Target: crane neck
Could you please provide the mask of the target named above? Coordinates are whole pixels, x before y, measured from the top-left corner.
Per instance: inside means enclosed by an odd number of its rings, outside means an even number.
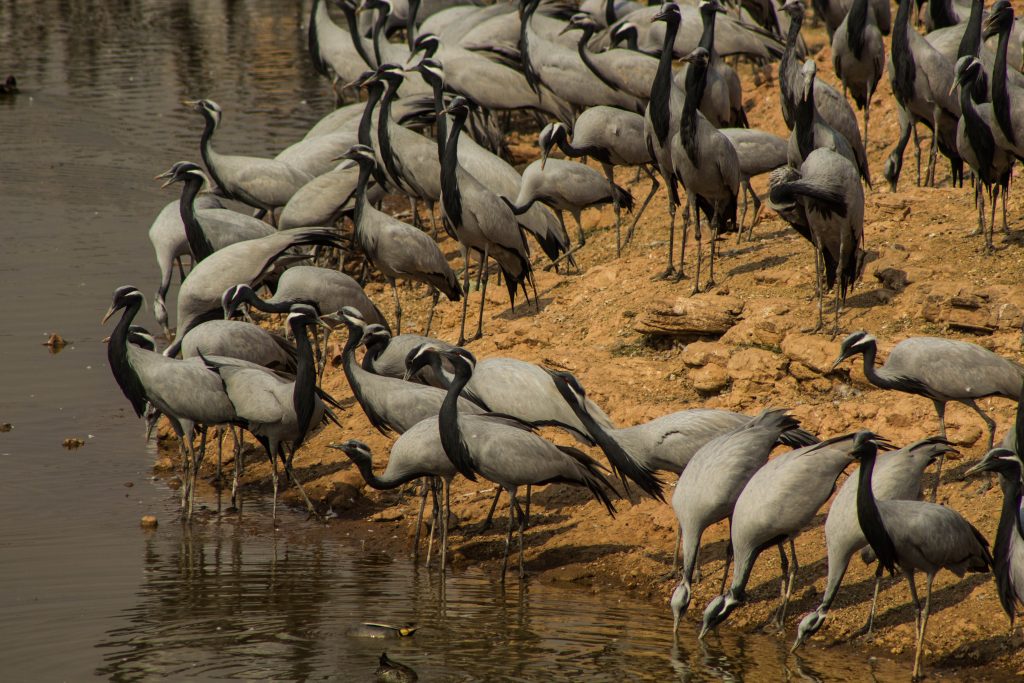
[[[898,383],[886,376],[883,367],[881,374],[876,365],[877,349],[877,345],[873,342],[862,351],[863,355],[862,366],[865,377],[874,385],[880,388],[887,389],[899,389]]]
[[[928,4],[929,10],[929,16],[932,21],[932,30],[953,26],[960,22],[954,11],[950,0],[929,0]]]
[[[984,0],[972,0],[971,11],[962,37],[958,49],[957,58],[965,56],[971,56],[978,57],[982,40],[982,25],[984,4]]]
[[[357,53],[367,66],[372,69],[376,69],[379,65],[379,62],[375,62],[371,57],[366,48],[363,42],[363,38],[358,25],[358,22],[354,8],[348,3],[341,3],[342,10],[345,16],[348,30]]]
[[[1019,467],[1013,472],[1006,474],[999,472],[998,476],[1003,495],[1001,510],[993,550],[993,565],[998,595],[1003,608],[1012,617],[1016,609],[1015,592],[1011,576],[1011,553],[1015,534],[1019,543],[1024,542],[1020,526],[1020,507],[1022,500],[1022,490]]]
[[[914,85],[916,78],[916,65],[910,44],[911,38],[909,21],[913,0],[899,0],[891,42],[892,62],[895,74],[892,85],[894,95],[899,103],[907,109],[914,96]]]
[[[409,0],[408,7],[408,12],[405,29],[407,41],[407,45],[410,51],[414,50],[416,19],[417,21],[418,13],[420,8],[421,0]]]
[[[366,350],[360,365],[362,369],[368,372],[374,372],[374,364],[380,357],[387,348],[390,343],[390,338],[387,339],[379,338],[374,340],[366,345]]]
[[[292,450],[298,449],[309,430],[313,427],[311,423],[314,415],[316,395],[316,370],[312,347],[308,337],[307,325],[299,321],[295,321],[291,325],[296,347],[296,372],[293,390],[293,406],[296,413],[299,435],[292,443]]]
[[[582,61],[589,70],[603,83],[614,90],[618,90],[618,85],[608,78],[594,61],[587,47],[589,41],[593,34],[593,30],[588,27],[583,29],[579,40],[577,43],[577,51]]]
[[[203,179],[190,173],[183,181],[182,193],[179,202],[180,215],[184,226],[187,241],[194,260],[198,263],[208,257],[215,251],[198,220],[195,205],[195,200],[203,185]]]
[[[1007,56],[1012,22],[1007,22],[999,26],[998,40],[995,58],[992,71],[992,81],[991,90],[993,110],[997,122],[1003,134],[1012,145],[1017,144],[1012,118],[1011,101],[1008,88],[1007,69]]]
[[[802,94],[798,99],[793,122],[800,155],[804,160],[815,148],[814,126],[816,110],[814,96],[814,88],[813,83],[806,97]]]
[[[995,180],[992,170],[992,163],[995,152],[995,142],[991,131],[984,120],[976,109],[972,96],[977,80],[972,80],[970,84],[965,83],[961,85],[959,96],[966,136],[975,154],[978,158],[979,166],[977,172],[982,183],[989,184]]]
[[[667,142],[669,133],[670,101],[672,82],[672,67],[675,41],[679,26],[679,19],[671,14],[667,19],[664,40],[657,70],[653,81],[648,105],[653,129],[658,142],[663,146]]]
[[[868,0],[854,0],[849,12],[847,23],[847,40],[853,54],[858,60],[862,60],[865,46],[865,31],[867,26],[869,7]]]
[[[520,56],[523,72],[526,79],[531,88],[534,92],[539,94],[541,85],[540,79],[533,67],[529,57],[530,47],[530,41],[529,36],[531,29],[530,23],[533,15],[538,5],[537,0],[530,0],[524,8],[521,15],[520,22],[520,31],[519,40]]]
[[[370,147],[374,147],[372,137],[373,113],[384,92],[384,84],[378,81],[374,81],[367,86],[368,95],[364,107],[357,132],[358,143]]]
[[[471,456],[465,443],[458,418],[458,403],[460,395],[472,376],[472,369],[465,361],[455,363],[454,375],[441,406],[438,417],[439,431],[442,447],[456,469],[468,479],[475,481],[476,477]]]
[[[864,446],[867,450],[862,456],[859,473],[856,506],[858,521],[864,535],[879,561],[878,573],[885,569],[894,574],[897,560],[895,547],[891,537],[885,527],[872,488],[873,473],[878,449],[873,444],[869,443]]]
[[[384,63],[381,53],[381,33],[388,18],[389,13],[379,9],[377,11],[378,15],[374,23],[372,31],[372,46],[375,58],[378,66]]]
[[[367,485],[376,490],[391,490],[397,488],[402,485],[426,475],[414,471],[406,473],[396,478],[381,478],[374,473],[371,460],[360,456],[355,457],[349,456],[356,466]]]
[[[353,220],[356,241],[362,245],[364,233],[363,228],[363,219],[367,203],[367,189],[370,176],[372,172],[372,166],[369,160],[359,161],[359,174],[356,187],[356,199]]]
[[[604,12],[606,24],[610,28],[617,20],[615,8],[615,0],[606,0],[604,6]]]
[[[310,15],[307,36],[307,45],[309,55],[315,70],[323,77],[330,77],[329,69],[320,52],[319,37],[318,32],[321,21],[329,22],[330,18],[323,0],[313,0]]]
[[[803,20],[803,13],[791,18],[786,37],[784,49],[778,69],[782,111],[787,126],[792,129],[794,125],[794,119],[795,99],[793,93],[794,82],[798,76],[796,48],[799,38]]]
[[[242,300],[254,308],[262,312],[269,313],[289,313],[292,303],[297,303],[292,301],[272,302],[259,298],[251,288],[245,291]]]
[[[715,30],[717,10],[708,8],[701,11],[702,21],[702,33],[698,45],[707,50],[714,58],[714,46]]]
[[[443,157],[441,163],[441,180],[443,208],[454,229],[462,228],[462,202],[457,180],[458,160],[458,143],[466,118],[464,114],[453,117],[451,130],[447,142],[445,143]]]
[[[432,77],[425,77],[425,79],[431,87],[434,100],[434,109],[436,117],[436,141],[438,153],[438,158],[439,164],[443,162],[445,146],[448,134],[448,116],[440,114],[444,110],[443,93],[443,84],[439,79]]]
[[[378,152],[391,179],[399,190],[408,191],[402,182],[401,175],[396,165],[390,136],[391,116],[391,107],[401,84],[400,79],[387,79],[387,86],[380,104],[381,109],[379,113],[377,122],[378,132]]]
[[[201,155],[204,163],[214,182],[223,193],[229,194],[228,189],[221,180],[216,168],[215,157],[217,156],[212,147],[212,138],[217,126],[217,122],[210,113],[203,109],[202,112],[205,122],[200,144]]]
[[[699,124],[698,109],[706,86],[707,64],[689,63],[687,67],[685,83],[685,96],[680,121],[680,137],[685,151],[691,162],[695,167],[699,167],[700,156],[699,137],[697,129]]]
[[[142,297],[136,297],[127,305],[110,338],[107,349],[108,359],[112,372],[125,397],[129,400],[137,417],[141,417],[146,409],[147,400],[145,389],[139,376],[130,363],[128,356],[128,349],[130,328],[142,305]]]

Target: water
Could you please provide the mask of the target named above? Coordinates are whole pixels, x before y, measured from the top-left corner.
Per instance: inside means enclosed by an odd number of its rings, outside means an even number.
[[[0,421],[14,426],[0,437],[0,667],[6,681],[171,678],[314,679],[369,680],[381,650],[419,670],[421,680],[708,680],[799,676],[862,681],[872,673],[865,658],[808,650],[809,665],[786,655],[782,640],[727,634],[703,651],[689,633],[680,649],[672,647],[668,610],[616,596],[512,582],[505,592],[488,576],[470,571],[440,581],[437,576],[345,538],[344,522],[323,529],[288,514],[275,534],[259,504],[248,503],[245,522],[229,519],[189,528],[174,522],[176,497],[151,471],[154,453],[108,371],[100,319],[115,287],[129,283],[154,292],[158,276],[146,229],[178,189],[161,191],[152,177],[180,159],[197,160],[201,119],[180,105],[182,98],[211,97],[226,112],[218,143],[224,150],[271,155],[299,138],[331,106],[324,86],[308,64],[302,36],[308,2],[277,0],[230,1],[0,0],[0,78],[16,73],[23,93],[0,101],[0,291],[3,325],[0,329]],[[360,621],[415,622],[422,627],[414,638],[389,642],[349,637],[347,631]],[[50,354],[41,343],[54,331],[71,342],[60,354]],[[158,531],[142,531],[137,520],[149,512],[161,518]],[[878,678],[907,677],[906,670],[885,665]],[[78,451],[61,448],[67,436],[86,441]],[[156,329],[148,309],[140,322]]]

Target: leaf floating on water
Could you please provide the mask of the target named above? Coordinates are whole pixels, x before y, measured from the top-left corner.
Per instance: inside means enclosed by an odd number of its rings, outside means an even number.
[[[12,423],[0,423],[0,433],[4,433],[12,431],[13,427]]]
[[[42,344],[47,346],[52,354],[59,353],[69,342],[56,333],[53,333],[48,337],[47,341]]]
[[[72,450],[76,449],[84,445],[85,441],[79,438],[75,437],[69,437],[64,440],[62,445],[65,449]]]

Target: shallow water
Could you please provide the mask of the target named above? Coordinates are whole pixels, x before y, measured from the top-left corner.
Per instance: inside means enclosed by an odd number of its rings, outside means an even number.
[[[4,680],[190,678],[369,680],[382,649],[418,670],[422,680],[725,680],[801,677],[864,681],[872,672],[867,659],[810,650],[808,664],[786,657],[782,640],[725,634],[702,650],[689,632],[675,649],[668,610],[606,594],[512,582],[504,592],[490,577],[469,570],[446,579],[346,539],[342,522],[323,530],[287,513],[281,530],[273,533],[260,502],[249,502],[244,523],[229,519],[185,528],[175,520],[175,494],[151,474],[154,454],[107,368],[100,318],[116,285],[132,284],[152,293],[159,278],[146,232],[154,215],[177,194],[150,179],[179,159],[198,159],[199,117],[183,108],[179,100],[204,96],[216,99],[226,112],[218,141],[223,149],[270,156],[297,139],[330,107],[326,89],[307,61],[303,35],[308,3],[280,0],[216,1],[0,0],[0,78],[16,73],[23,93],[0,101],[0,295],[4,324],[0,331],[0,421],[14,426],[0,437],[0,665]],[[413,638],[390,642],[352,638],[346,631],[359,621],[414,622],[423,627]],[[40,344],[54,331],[71,342],[59,355]],[[159,530],[145,533],[137,522],[147,512],[161,518]],[[886,666],[877,676],[906,678],[906,670]],[[87,442],[77,451],[61,448],[67,436]],[[156,329],[148,309],[140,321]]]

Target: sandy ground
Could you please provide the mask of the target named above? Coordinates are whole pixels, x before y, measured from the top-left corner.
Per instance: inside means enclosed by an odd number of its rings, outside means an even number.
[[[651,281],[664,266],[668,229],[665,193],[660,191],[643,217],[635,240],[616,259],[614,222],[610,208],[588,211],[583,218],[589,241],[578,254],[581,274],[562,275],[536,270],[541,310],[519,308],[511,314],[502,286],[488,291],[484,338],[468,346],[477,357],[509,356],[572,371],[618,426],[633,425],[679,409],[706,406],[756,413],[765,406],[789,407],[807,428],[823,438],[865,427],[902,444],[938,432],[938,423],[928,400],[875,389],[865,381],[858,359],[830,373],[840,339],[805,333],[816,321],[813,254],[809,246],[766,207],[750,242],[722,241],[715,291],[704,296],[741,300],[739,322],[720,337],[693,341],[642,336],[635,329],[647,312],[691,295],[692,281]],[[971,188],[950,188],[947,164],[939,160],[938,188],[916,188],[911,143],[899,191],[892,194],[880,176],[885,157],[898,134],[894,104],[886,81],[875,98],[869,155],[876,188],[866,197],[865,246],[873,255],[842,316],[842,333],[863,329],[879,337],[882,355],[903,337],[928,334],[967,339],[1019,361],[1024,307],[1019,199],[1010,193],[1010,234],[996,233],[996,255],[984,256],[981,237],[970,235],[976,224]],[[525,543],[527,572],[542,580],[619,589],[666,606],[674,583],[664,578],[671,562],[675,523],[671,507],[649,500],[617,500],[614,520],[582,491],[551,485],[533,494],[533,523]],[[355,437],[370,444],[382,468],[390,442],[375,432],[353,400],[340,366],[329,367],[323,387],[347,405],[339,416],[345,428],[327,427],[310,439],[295,461],[312,499],[339,514],[329,524],[348,534],[372,520],[405,540],[394,542],[393,552],[409,552],[418,502],[414,495],[369,490],[343,455],[325,444]],[[1011,635],[990,575],[971,575],[962,580],[945,571],[936,580],[927,643],[927,669],[933,674],[978,679],[1024,672],[1019,635]],[[874,638],[851,640],[866,617],[874,571],[855,558],[828,621],[808,647],[826,647],[850,642],[858,651],[912,661],[914,614],[903,579],[884,581]],[[963,480],[960,474],[986,451],[984,424],[964,406],[951,405],[947,413],[949,433],[962,455],[945,469],[938,499],[961,513],[992,540],[1002,495],[984,480]],[[466,533],[486,515],[493,487],[460,479],[453,486],[452,562],[456,570],[473,564],[498,569],[504,538],[504,504],[498,509],[499,522],[487,534]],[[801,569],[783,637],[791,642],[801,616],[816,607],[825,584],[826,564],[823,527],[827,506],[796,543]],[[779,558],[773,550],[758,559],[748,591],[749,603],[733,612],[726,627],[753,631],[768,621],[778,601]],[[697,584],[683,635],[696,630],[705,605],[718,592],[727,534],[725,523],[710,528],[703,537],[703,581]],[[748,68],[741,67],[751,124],[784,135],[776,85],[754,86]],[[403,287],[405,331],[423,331],[429,298],[421,287]],[[459,305],[447,302],[438,306],[434,334],[449,341],[457,340]],[[1012,422],[1014,406],[1009,400],[984,400],[1000,438]],[[245,484],[269,491],[268,466],[252,449]],[[533,137],[512,139],[512,150],[523,163],[537,156]],[[622,169],[617,178],[640,201],[647,192],[646,180],[634,185],[634,171]],[[366,289],[390,317],[393,299],[379,282]],[[820,76],[833,79],[828,47],[816,53]],[[447,239],[441,247],[456,260],[456,246]],[[544,432],[561,443],[573,443],[564,433]],[[822,37],[811,33],[812,50],[821,47]],[[479,293],[471,293],[470,310],[477,310]],[[763,192],[767,178],[758,178],[754,187]],[[692,239],[686,273],[692,275]],[[283,498],[296,503],[293,490]]]

